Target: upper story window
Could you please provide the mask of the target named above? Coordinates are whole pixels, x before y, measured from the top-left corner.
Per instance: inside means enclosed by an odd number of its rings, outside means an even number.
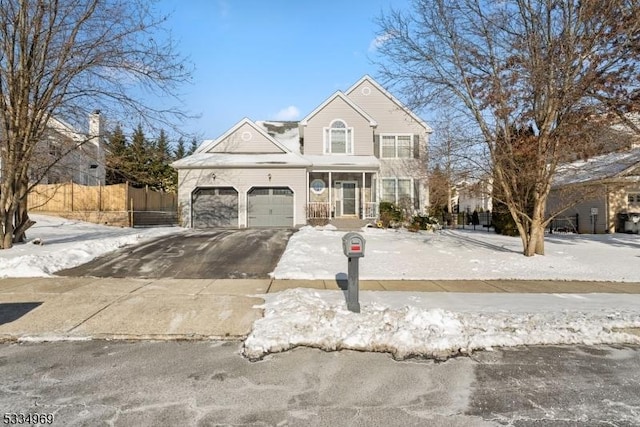
[[[640,193],[629,193],[628,196],[628,203],[631,204],[640,204]]]
[[[380,152],[380,158],[413,158],[413,135],[388,135],[381,135]]]
[[[333,120],[328,128],[325,128],[324,143],[324,154],[353,154],[353,128],[349,128],[343,120]]]

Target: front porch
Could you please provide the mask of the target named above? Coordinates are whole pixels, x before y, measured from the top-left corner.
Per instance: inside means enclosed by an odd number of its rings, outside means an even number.
[[[349,172],[345,171],[313,171],[307,173],[307,219],[316,219],[349,218],[362,220],[378,218],[378,205],[376,187],[378,180],[378,171]]]

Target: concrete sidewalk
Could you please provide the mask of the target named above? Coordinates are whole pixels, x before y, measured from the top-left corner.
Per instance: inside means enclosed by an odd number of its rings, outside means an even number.
[[[242,339],[250,333],[253,322],[262,316],[262,310],[254,307],[264,302],[258,295],[298,287],[339,290],[341,286],[334,280],[272,280],[268,279],[244,280],[112,279],[55,277],[51,278],[16,278],[0,279],[0,341],[26,340],[85,339]],[[449,292],[480,293],[640,293],[640,283],[557,281],[475,280],[450,281],[434,280],[410,281],[361,281],[359,289],[373,291]]]

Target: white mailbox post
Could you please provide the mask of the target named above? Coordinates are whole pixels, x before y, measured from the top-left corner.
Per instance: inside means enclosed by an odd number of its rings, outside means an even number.
[[[344,235],[342,241],[344,254],[348,259],[348,278],[347,301],[347,307],[351,312],[360,313],[359,296],[359,258],[364,257],[365,245],[365,240],[362,235],[354,232],[351,232]]]

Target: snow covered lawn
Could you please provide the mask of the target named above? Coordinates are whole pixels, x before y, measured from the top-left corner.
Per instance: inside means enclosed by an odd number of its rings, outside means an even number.
[[[631,333],[624,328],[640,328],[640,295],[589,294],[579,295],[521,294],[461,294],[431,293],[420,295],[401,292],[361,292],[361,313],[356,314],[347,310],[343,291],[320,291],[298,288],[265,296],[264,317],[254,322],[253,330],[243,345],[243,356],[253,360],[259,359],[270,353],[285,351],[298,346],[316,347],[326,351],[346,349],[364,351],[387,352],[399,359],[415,356],[440,359],[494,347],[554,344],[605,344],[628,343],[640,344],[640,336]]]
[[[471,279],[488,280],[492,279],[571,280],[640,282],[640,236],[628,234],[600,235],[547,235],[545,246],[546,255],[527,258],[522,255],[521,240],[517,237],[497,235],[493,231],[447,230],[414,233],[403,230],[364,229],[362,233],[366,240],[366,256],[360,260],[360,279],[433,279]],[[293,235],[273,275],[276,279],[333,279],[340,273],[346,273],[347,263],[342,251],[341,239],[345,232],[306,226]]]
[[[28,242],[21,244],[16,244],[13,248],[6,250],[0,250],[0,278],[7,277],[47,277],[59,270],[73,267],[87,262],[98,256],[126,245],[136,243],[143,240],[168,234],[181,232],[185,229],[174,227],[130,228],[115,227],[70,220],[62,218],[32,214],[31,218],[37,223],[27,231]],[[42,245],[32,244],[37,239],[41,241]]]

